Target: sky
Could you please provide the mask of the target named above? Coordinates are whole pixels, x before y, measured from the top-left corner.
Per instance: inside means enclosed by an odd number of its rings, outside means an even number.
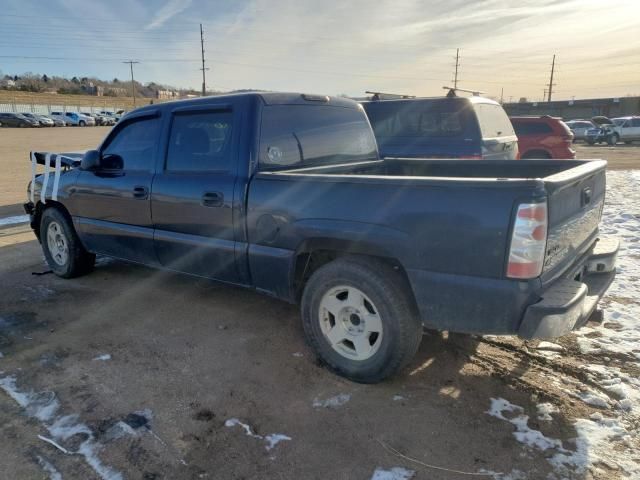
[[[458,86],[510,101],[522,97],[540,101],[549,82],[552,58],[555,53],[554,99],[617,97],[640,93],[640,0],[449,0],[445,1],[389,0],[364,1],[324,0],[108,0],[0,0],[0,71],[5,74],[29,73],[128,80],[130,73],[125,60],[140,61],[134,66],[136,80],[200,90],[202,80],[199,23],[204,27],[207,90],[257,89],[362,96],[366,90],[424,96],[442,95],[442,86],[453,84],[456,50],[460,50]]]

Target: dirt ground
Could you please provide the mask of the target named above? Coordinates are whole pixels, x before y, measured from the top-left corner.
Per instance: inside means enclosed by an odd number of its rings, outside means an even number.
[[[426,333],[417,358],[404,373],[379,385],[353,384],[326,371],[304,344],[298,308],[253,292],[101,258],[92,274],[69,281],[48,274],[39,245],[25,224],[0,227],[0,381],[14,389],[13,399],[0,388],[0,479],[273,479],[371,479],[376,469],[402,468],[415,471],[414,479],[443,480],[470,478],[462,473],[494,472],[487,479],[614,479],[621,476],[617,465],[601,463],[583,471],[568,470],[561,475],[550,465],[550,451],[526,447],[516,440],[514,424],[487,415],[492,398],[503,398],[524,408],[529,427],[561,442],[570,451],[576,449],[574,421],[603,411],[576,399],[565,386],[592,383],[582,367],[586,361],[571,335],[561,339],[564,355],[550,357],[535,349],[537,343],[494,337],[453,341],[444,334]],[[95,146],[108,130],[100,127],[32,130],[0,129],[0,160],[3,164],[0,186],[0,217],[18,214],[29,173],[27,158],[29,149],[70,151]],[[613,163],[630,161],[639,147],[588,147],[584,156],[579,144],[580,157],[605,157]],[[559,408],[552,421],[539,421],[535,406],[546,401]],[[57,447],[38,437],[51,438],[54,427],[67,428]],[[611,357],[607,361],[622,369],[625,359]],[[378,479],[402,479],[408,476],[382,476]],[[270,449],[272,439],[282,440]],[[232,418],[247,425],[248,432]]]

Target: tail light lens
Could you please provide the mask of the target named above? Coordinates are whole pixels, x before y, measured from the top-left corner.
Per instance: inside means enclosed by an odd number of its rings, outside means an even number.
[[[516,279],[529,279],[538,277],[542,271],[545,254],[547,235],[548,218],[546,201],[541,203],[534,203],[520,204],[517,211],[511,241],[507,271],[507,276]]]

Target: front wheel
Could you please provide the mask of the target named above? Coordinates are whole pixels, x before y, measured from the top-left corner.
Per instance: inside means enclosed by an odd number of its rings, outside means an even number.
[[[619,136],[616,134],[614,134],[610,136],[607,143],[610,145],[615,145],[617,144],[619,140]]]
[[[85,250],[80,241],[71,222],[65,214],[56,208],[48,208],[43,212],[40,227],[40,236],[44,255],[49,266],[54,273],[63,278],[73,278],[87,273],[93,268],[95,261],[95,256]]]
[[[320,358],[332,371],[354,381],[364,383],[376,383],[394,374],[408,364],[418,349],[422,336],[422,325],[410,293],[410,287],[402,276],[389,265],[379,260],[363,257],[347,257],[330,262],[318,269],[309,280],[305,288],[302,300],[302,313],[305,336]]]
[[[83,127],[86,126],[86,122],[82,120],[80,121],[79,122],[79,126]]]

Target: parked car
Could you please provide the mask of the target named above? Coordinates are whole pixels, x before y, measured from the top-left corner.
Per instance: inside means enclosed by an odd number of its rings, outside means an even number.
[[[590,129],[596,128],[596,125],[589,120],[572,120],[565,122],[566,124],[574,134],[574,142],[579,140],[586,141],[587,137],[587,131]]]
[[[40,126],[47,127],[51,127],[55,126],[55,125],[54,121],[42,115],[27,112],[21,114],[26,117],[36,121],[39,122]]]
[[[634,141],[640,141],[640,116],[628,116],[624,117],[613,118],[612,121],[615,127],[615,132],[619,135],[619,139],[630,145]]]
[[[468,97],[448,97],[389,100],[377,100],[361,102],[369,119],[377,140],[381,157],[484,159],[518,159],[518,149],[517,138],[507,115],[500,104],[492,100],[476,96]]]
[[[40,127],[40,123],[36,120],[28,118],[23,115],[19,113],[4,113],[0,112],[0,121],[3,127]]]
[[[54,126],[59,127],[63,127],[67,125],[65,121],[61,118],[57,116],[54,117],[54,116],[50,114],[48,115],[42,115],[45,117],[50,119],[54,122]]]
[[[605,161],[551,160],[422,160],[379,157],[373,132],[362,108],[349,99],[326,96],[254,92],[148,105],[127,114],[96,149],[82,155],[64,154],[56,201],[51,201],[54,185],[42,173],[29,183],[25,208],[51,270],[65,279],[89,272],[98,254],[247,287],[301,306],[304,334],[327,367],[357,382],[377,382],[398,371],[411,360],[421,341],[424,326],[454,332],[519,335],[525,338],[554,338],[581,326],[589,319],[614,276],[618,240],[599,236],[598,227],[605,195]],[[54,165],[58,158],[37,152],[33,159]]]
[[[592,118],[592,122],[597,126],[587,131],[587,143],[591,145],[602,143],[606,143],[610,145],[614,145],[618,143],[620,136],[616,131],[613,122],[609,118],[602,116],[597,116]]]
[[[114,112],[110,111],[100,111],[99,114],[108,119],[109,119],[109,125],[115,125],[119,119]]]
[[[574,138],[573,134],[567,125],[558,118],[546,116],[528,116],[510,117],[511,122],[518,138],[518,147],[521,158],[526,159],[540,158],[567,159],[575,158],[576,151],[571,148]]]
[[[51,115],[60,118],[64,120],[67,125],[78,126],[95,126],[95,120],[92,118],[82,114],[75,112],[63,112],[57,111],[55,112],[51,112]]]

